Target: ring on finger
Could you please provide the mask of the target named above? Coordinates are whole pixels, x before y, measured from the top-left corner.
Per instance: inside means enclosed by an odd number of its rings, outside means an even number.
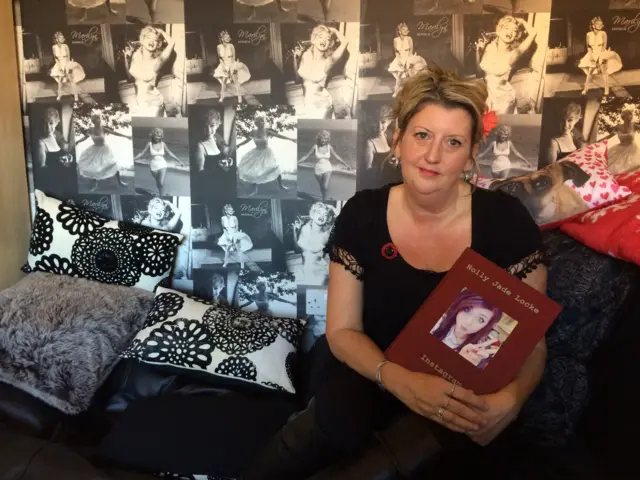
[[[440,407],[437,412],[437,416],[441,419],[443,418],[444,411],[445,409],[444,407]]]
[[[453,383],[453,386],[451,391],[449,395],[449,397],[453,397],[455,393],[455,391],[457,387],[457,383]]]

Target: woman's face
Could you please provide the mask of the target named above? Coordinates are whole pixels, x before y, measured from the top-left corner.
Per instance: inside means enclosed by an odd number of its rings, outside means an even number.
[[[263,117],[256,117],[254,121],[257,128],[264,128],[265,124],[265,121]]]
[[[231,42],[231,38],[229,34],[230,33],[223,33],[221,36],[221,38],[222,42],[226,43],[230,43]]]
[[[323,135],[318,137],[318,141],[319,145],[324,146],[328,144],[329,143],[329,139],[325,136]]]
[[[47,124],[46,123],[47,133],[50,135],[54,133],[59,123],[59,120],[55,118],[49,118]]]
[[[165,216],[165,207],[163,202],[157,201],[153,201],[149,203],[148,210],[149,214],[156,220],[162,220]]]
[[[602,20],[597,20],[593,22],[593,26],[595,30],[601,30],[604,28],[604,24]]]
[[[434,104],[428,104],[411,118],[403,135],[399,140],[394,150],[394,155],[399,158],[405,187],[411,190],[413,194],[424,195],[458,187],[460,177],[463,172],[472,168],[472,142],[472,117],[462,108],[447,108]],[[400,133],[396,130],[396,137]]]
[[[162,134],[159,132],[154,132],[152,136],[152,141],[155,143],[159,143],[162,139]]]
[[[233,208],[229,206],[230,207],[226,207],[224,211],[225,213],[225,215],[232,215],[234,214],[234,210]]]
[[[62,33],[58,33],[56,36],[56,41],[59,43],[64,43],[66,40],[63,34]]]
[[[379,121],[379,125],[380,133],[385,133],[392,122],[392,120],[388,118],[383,118]]]
[[[580,117],[576,115],[568,115],[565,119],[564,123],[563,130],[565,134],[569,134],[574,128],[580,119]]]
[[[328,220],[328,215],[325,209],[320,207],[316,207],[311,210],[310,215],[311,220],[317,225],[322,226],[326,224]]]
[[[504,22],[501,26],[496,33],[498,37],[505,43],[509,44],[515,41],[517,34],[518,25],[514,22],[508,21],[510,22]]]
[[[628,123],[629,122],[632,120],[633,116],[631,112],[627,111],[623,111],[621,114],[621,117],[623,121]]]
[[[461,339],[476,333],[486,326],[490,322],[492,315],[492,311],[482,307],[468,307],[457,314],[454,330],[455,336]]]
[[[208,124],[207,129],[207,133],[209,137],[214,137],[220,125],[221,124],[215,121],[212,121]]]
[[[509,138],[509,134],[507,131],[503,130],[502,130],[498,133],[497,138],[498,136],[498,141],[503,142],[507,141]]]
[[[258,282],[256,285],[257,289],[259,292],[260,293],[264,293],[266,290],[266,283],[262,282]]]
[[[143,48],[148,51],[153,52],[157,49],[158,45],[158,39],[156,34],[150,33],[143,34],[140,39],[140,42]]]
[[[101,117],[99,115],[95,115],[91,117],[91,118],[93,125],[97,127],[101,125],[102,121]]]
[[[325,52],[329,49],[331,41],[330,33],[321,31],[314,35],[312,39],[312,43],[315,48],[321,52]]]
[[[400,34],[404,36],[408,36],[410,32],[408,26],[406,25],[401,25],[398,30]]]

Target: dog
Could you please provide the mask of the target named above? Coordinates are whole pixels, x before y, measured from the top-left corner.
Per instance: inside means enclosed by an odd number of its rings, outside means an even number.
[[[576,187],[582,187],[591,177],[575,163],[566,160],[549,165],[534,173],[495,181],[490,185],[489,189],[495,191],[499,190],[516,197],[524,204],[537,224],[542,225],[567,218],[585,211],[588,206],[581,196],[566,183],[570,179]]]

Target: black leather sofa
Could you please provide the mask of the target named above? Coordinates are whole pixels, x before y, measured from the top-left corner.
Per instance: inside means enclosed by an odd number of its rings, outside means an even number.
[[[637,478],[634,454],[636,433],[640,424],[637,402],[640,380],[633,368],[640,363],[640,351],[636,339],[640,338],[640,267],[596,253],[555,230],[544,234],[550,257],[549,295],[566,307],[548,335],[549,362],[541,384],[511,428],[515,434],[463,458],[443,455],[429,462],[423,460],[429,445],[424,423],[409,415],[377,435],[357,456],[334,466],[313,479],[386,479],[467,478],[477,475],[502,479],[614,479]],[[197,398],[207,403],[219,431],[225,431],[224,421],[232,422],[239,409],[259,415],[254,409],[265,408],[272,412],[270,425],[251,425],[251,414],[245,415],[246,438],[238,439],[221,437],[215,445],[226,445],[227,450],[218,456],[228,471],[239,468],[289,415],[307,404],[322,374],[322,363],[328,353],[326,341],[320,339],[310,353],[300,358],[297,383],[298,393],[295,397],[271,397],[226,390],[192,382],[187,378],[164,374],[141,364],[123,360],[96,396],[91,409],[77,417],[67,417],[29,396],[9,386],[0,384],[0,479],[14,480],[47,479],[98,479],[131,480],[157,477],[133,471],[137,460],[129,458],[131,467],[121,464],[116,468],[98,455],[100,443],[129,412],[144,411],[145,402],[166,398]],[[187,446],[193,463],[193,473],[206,473],[217,460],[215,449],[205,440]],[[242,451],[229,462],[228,448],[235,440]],[[181,457],[175,450],[190,443],[185,439],[173,444],[171,453]],[[151,460],[167,455],[158,450]]]

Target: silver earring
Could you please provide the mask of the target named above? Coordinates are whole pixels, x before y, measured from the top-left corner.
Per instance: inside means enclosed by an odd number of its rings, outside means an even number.
[[[461,181],[462,179],[465,183],[469,183],[473,177],[473,173],[470,169],[470,171],[466,171],[461,174]]]
[[[394,155],[393,155],[390,160],[390,163],[393,167],[398,168],[400,167],[400,159]]]

